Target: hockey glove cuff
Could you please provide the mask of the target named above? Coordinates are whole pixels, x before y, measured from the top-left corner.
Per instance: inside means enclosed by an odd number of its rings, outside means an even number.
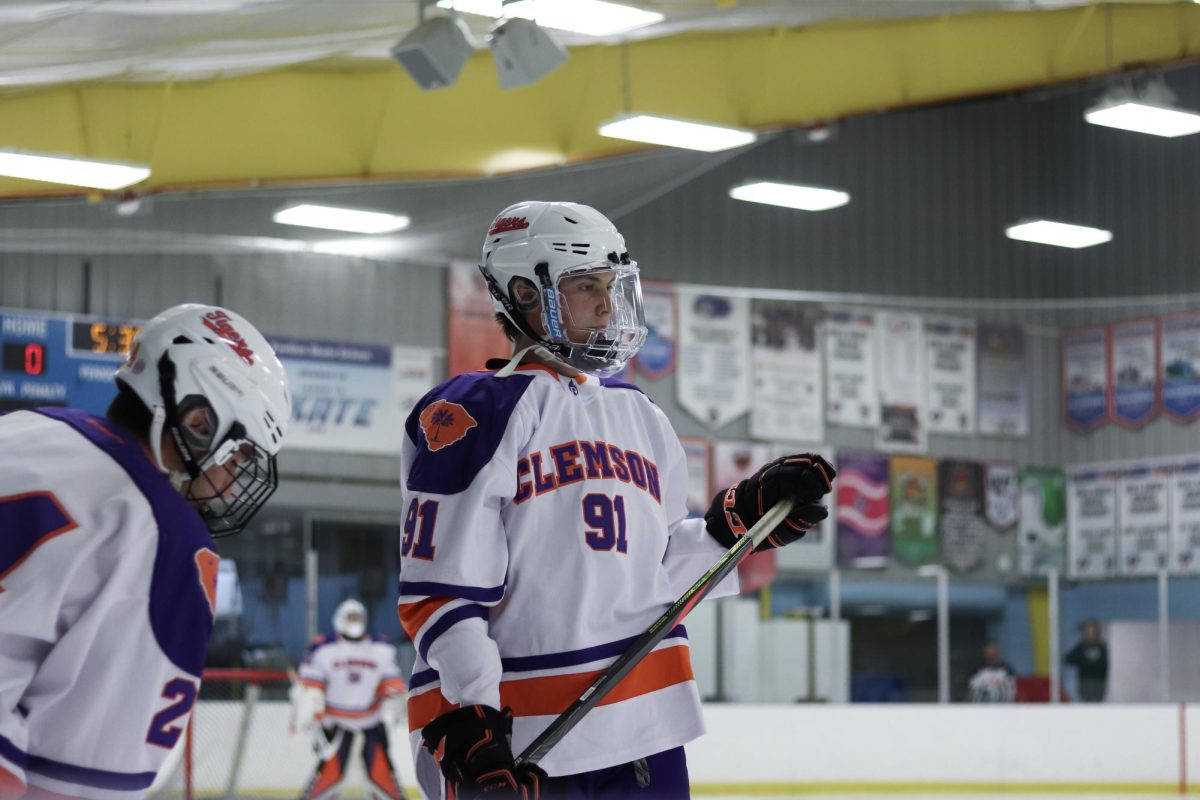
[[[538,800],[541,787],[546,778],[546,773],[534,765],[517,769],[511,749],[512,712],[508,708],[498,711],[490,706],[474,705],[460,708],[437,717],[422,730],[424,747],[434,756],[447,782],[454,787],[455,795],[462,800],[512,798],[516,800]]]
[[[818,501],[831,491],[836,471],[822,456],[811,454],[796,454],[777,459],[767,464],[752,476],[717,494],[705,517],[708,532],[725,548],[732,547],[766,512],[782,499],[791,498],[795,504],[792,512],[762,542],[755,551],[761,551],[783,546],[797,540],[827,517],[828,509]]]

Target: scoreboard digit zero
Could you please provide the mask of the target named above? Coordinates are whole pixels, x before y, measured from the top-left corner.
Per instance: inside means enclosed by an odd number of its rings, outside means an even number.
[[[0,412],[39,406],[65,406],[103,413],[114,395],[113,373],[123,360],[140,327],[136,321],[103,319],[94,317],[0,308]]]

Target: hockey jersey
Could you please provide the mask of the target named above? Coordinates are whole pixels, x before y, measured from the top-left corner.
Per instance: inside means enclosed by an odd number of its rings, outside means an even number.
[[[211,537],[198,515],[127,434],[104,418],[73,410],[48,408],[0,416],[0,782],[27,781],[31,795],[106,800],[141,797],[186,727],[196,697],[213,620],[218,559]]]
[[[405,687],[396,663],[396,648],[381,638],[364,638],[358,642],[321,635],[311,646],[299,671],[299,682],[324,691],[325,709],[320,721],[326,725],[332,724],[355,730],[367,730],[379,723],[381,703],[387,696],[403,693]]]
[[[503,379],[487,371],[456,376],[429,392],[409,415],[401,457],[405,510],[401,546],[400,617],[418,652],[409,687],[409,719],[418,776],[428,793],[438,772],[420,743],[420,729],[435,717],[460,705],[479,703],[514,709],[513,750],[517,754],[724,552],[697,519],[688,520],[685,498],[688,483],[683,450],[666,416],[634,386],[586,375],[571,380],[541,366],[528,366]],[[541,766],[552,775],[572,774],[620,764],[683,744],[705,732],[684,628],[680,625],[547,755]],[[736,578],[716,588],[714,594],[736,591]]]

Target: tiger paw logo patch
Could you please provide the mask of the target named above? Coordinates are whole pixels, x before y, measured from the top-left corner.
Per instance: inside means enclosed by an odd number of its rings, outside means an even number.
[[[477,427],[477,422],[462,405],[441,399],[429,405],[421,414],[419,418],[420,426],[425,436],[427,448],[433,452],[449,446],[464,438],[471,428]]]
[[[215,616],[217,586],[217,578],[220,558],[212,549],[204,548],[195,552],[195,562],[198,569],[198,577],[211,611]]]

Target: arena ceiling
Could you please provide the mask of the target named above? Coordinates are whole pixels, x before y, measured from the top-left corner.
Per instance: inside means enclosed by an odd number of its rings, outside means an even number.
[[[422,93],[387,55],[388,48],[416,24],[417,3],[410,0],[33,0],[0,5],[0,146],[147,162],[154,172],[139,191],[400,179],[473,178],[629,154],[638,147],[598,136],[596,124],[625,110],[652,112],[771,130],[1168,64],[1194,60],[1200,52],[1200,6],[1189,2],[1078,3],[1061,0],[640,0],[638,5],[664,13],[663,21],[614,40],[565,35],[571,57],[564,66],[532,86],[502,92],[487,50],[477,51],[454,87]],[[49,184],[2,179],[0,194],[11,197],[71,193]],[[468,16],[480,42],[486,34],[487,19]]]

